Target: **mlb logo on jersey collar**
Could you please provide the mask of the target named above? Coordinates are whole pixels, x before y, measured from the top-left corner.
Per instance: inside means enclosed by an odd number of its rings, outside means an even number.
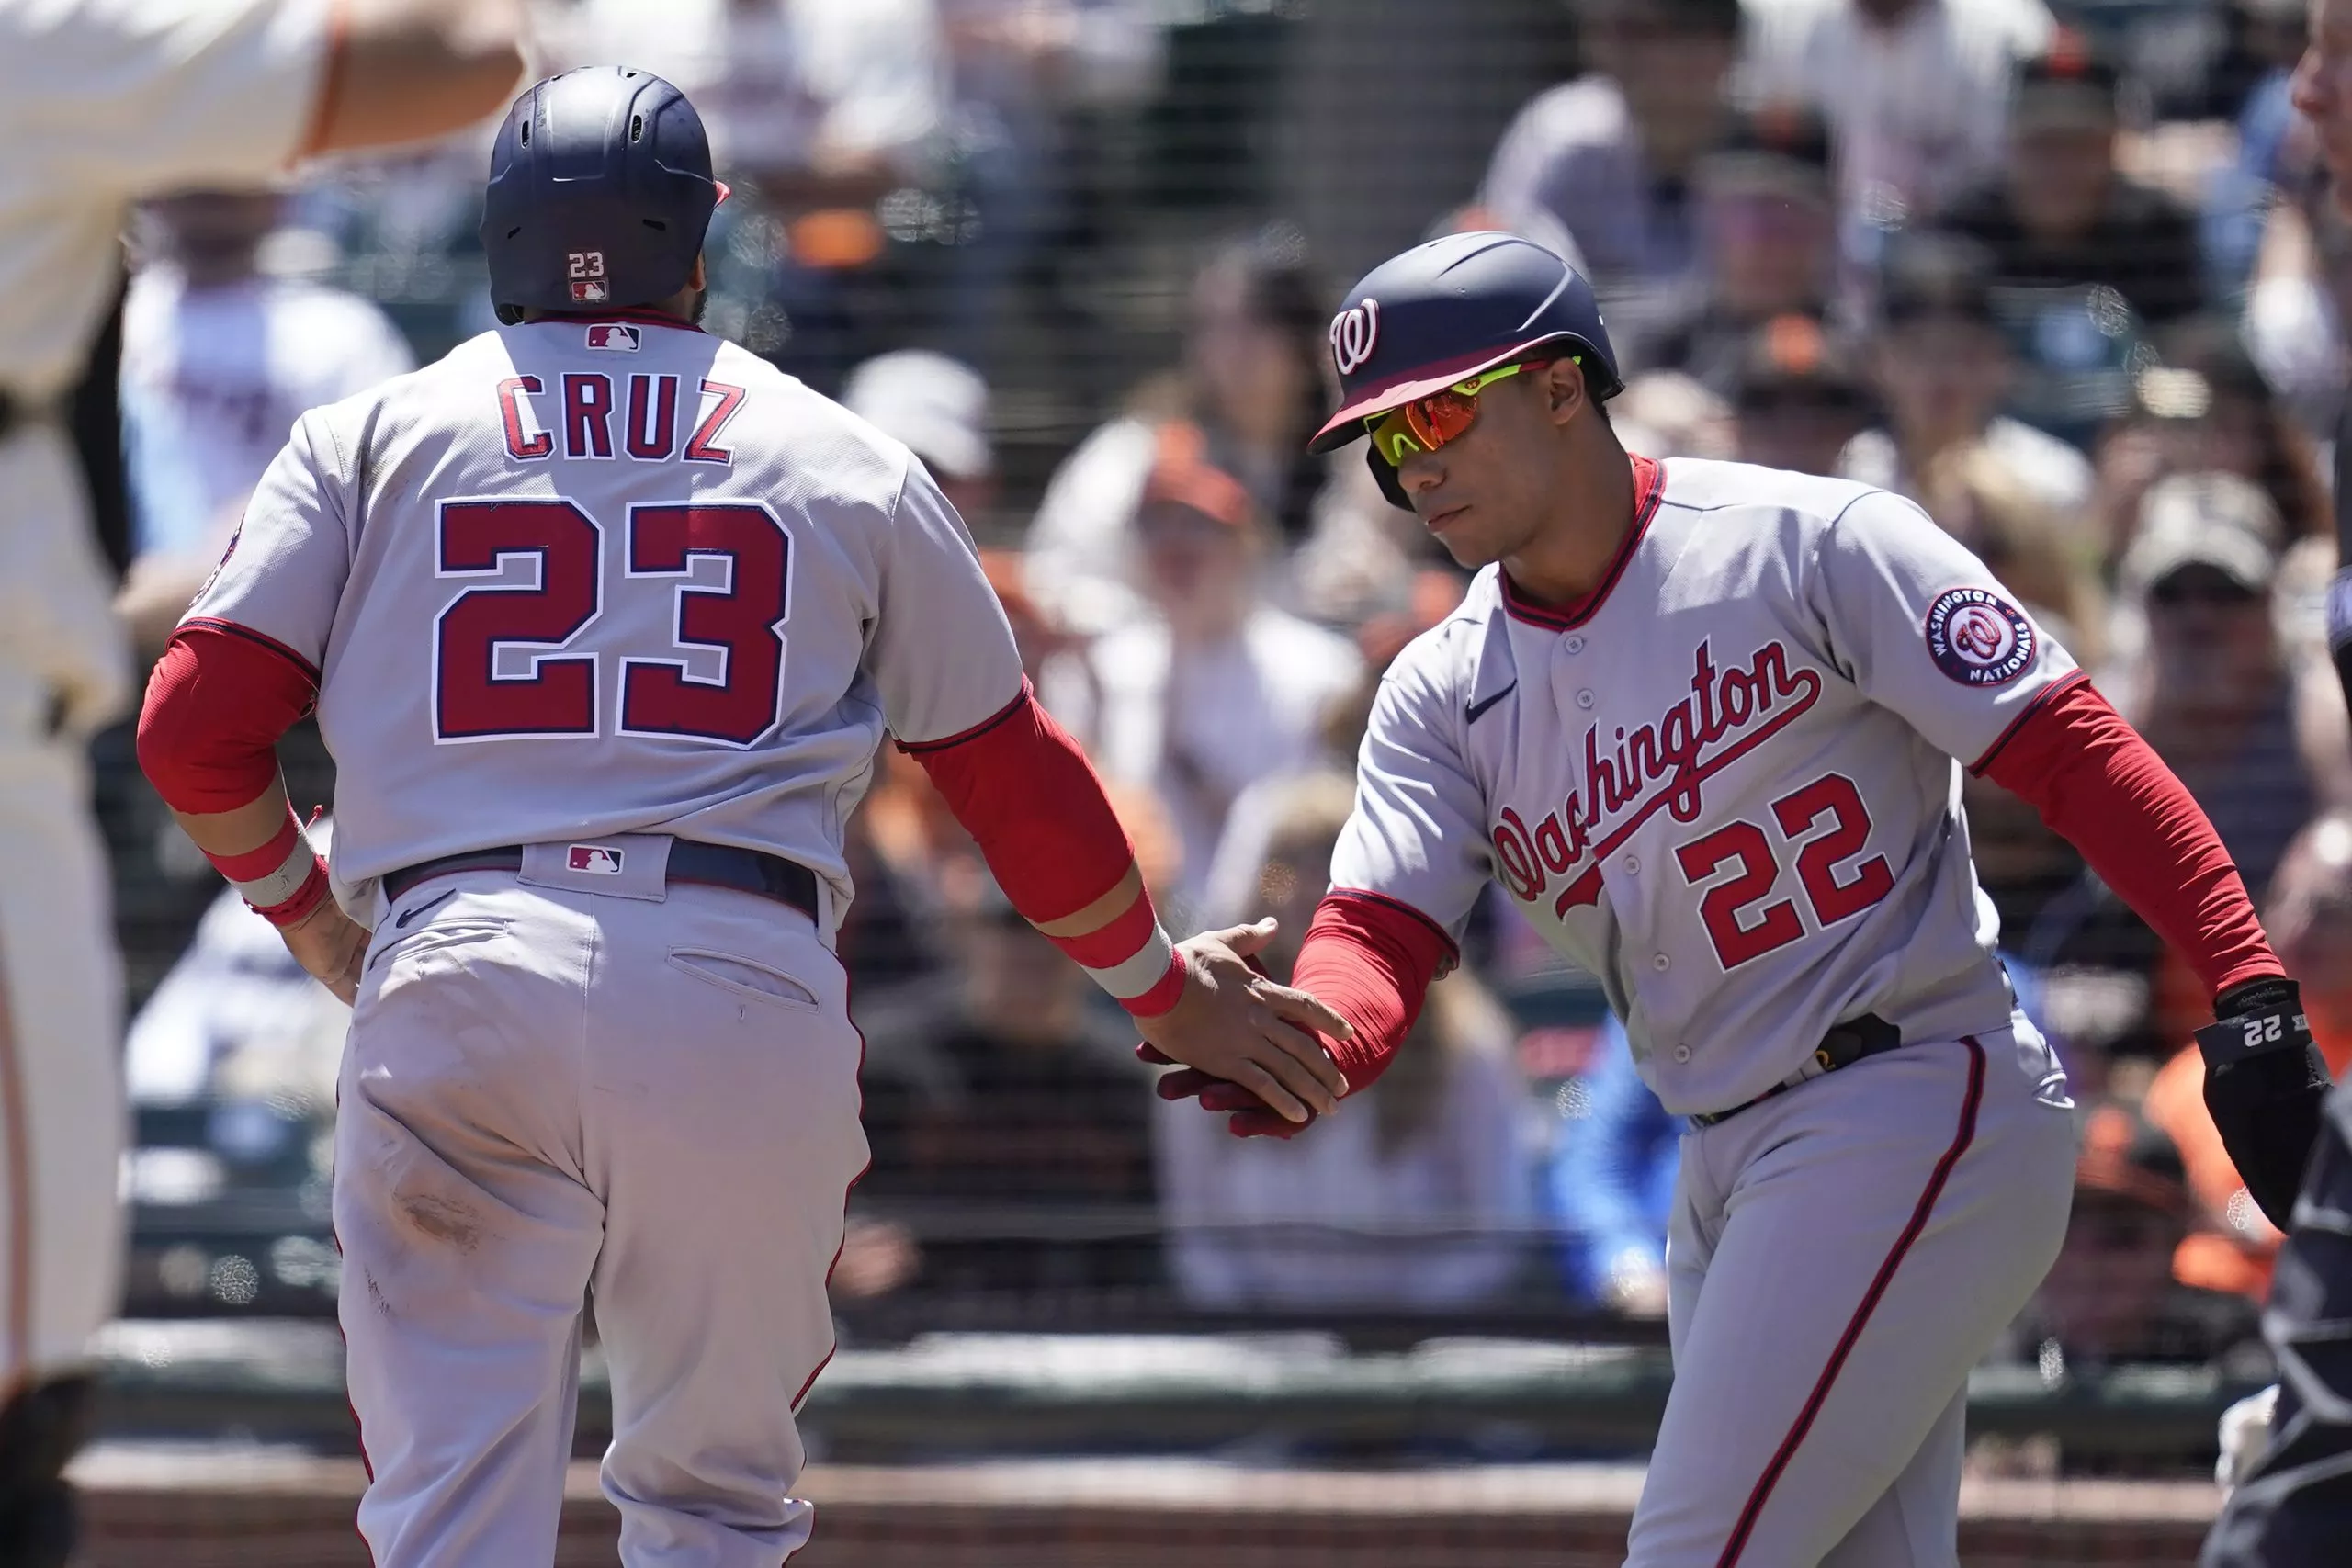
[[[605,875],[619,875],[624,865],[624,852],[618,849],[589,844],[572,844],[568,847],[567,864],[571,871]]]
[[[636,352],[641,347],[641,332],[638,327],[623,323],[599,322],[589,325],[586,329],[585,345],[588,349],[621,352]]]

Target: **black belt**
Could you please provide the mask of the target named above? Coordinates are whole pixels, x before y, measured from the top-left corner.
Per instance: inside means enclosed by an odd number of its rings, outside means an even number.
[[[1823,1073],[1833,1072],[1867,1057],[1900,1047],[1903,1042],[1899,1029],[1871,1012],[1837,1025],[1827,1032],[1813,1055]],[[1698,1127],[1711,1127],[1797,1086],[1785,1080],[1748,1100],[1723,1111],[1693,1114],[1687,1119]]]
[[[765,852],[683,840],[673,840],[666,864],[666,883],[709,886],[746,892],[787,905],[818,920],[820,909],[816,874],[805,866]],[[471,871],[519,871],[524,858],[521,846],[503,846],[440,857],[385,874],[381,881],[388,898],[396,899],[425,880]]]

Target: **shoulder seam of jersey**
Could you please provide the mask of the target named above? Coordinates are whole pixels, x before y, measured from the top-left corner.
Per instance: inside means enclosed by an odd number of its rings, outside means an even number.
[[[310,660],[294,649],[266,634],[225,618],[215,616],[202,616],[187,619],[174,634],[192,629],[211,630],[247,640],[277,655],[292,664],[314,688],[321,682],[321,671]]]
[[[2025,725],[2058,696],[2088,681],[2088,672],[2079,667],[2057,678],[2036,694],[1968,769],[1972,776],[1982,777]]]

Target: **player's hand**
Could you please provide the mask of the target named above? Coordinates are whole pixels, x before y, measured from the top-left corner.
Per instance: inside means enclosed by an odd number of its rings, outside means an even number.
[[[324,984],[344,1004],[352,1005],[356,998],[370,932],[349,918],[333,898],[325,898],[307,918],[279,931],[286,946],[306,971]]]
[[[1270,918],[1251,925],[1203,933],[1178,945],[1186,964],[1186,981],[1177,1004],[1168,1012],[1136,1022],[1147,1042],[1170,1060],[1244,1089],[1289,1122],[1304,1124],[1316,1113],[1332,1111],[1349,1085],[1314,1032],[1347,1039],[1354,1032],[1345,1020],[1309,994],[1276,984],[1247,962],[1273,938],[1277,923]]]
[[[1159,1098],[1172,1102],[1197,1098],[1204,1111],[1227,1114],[1228,1130],[1237,1137],[1271,1136],[1288,1141],[1318,1119],[1312,1113],[1305,1122],[1291,1122],[1267,1108],[1261,1100],[1238,1085],[1193,1067],[1180,1066],[1147,1041],[1135,1047],[1137,1058],[1148,1066],[1176,1068],[1159,1077],[1155,1087]]]

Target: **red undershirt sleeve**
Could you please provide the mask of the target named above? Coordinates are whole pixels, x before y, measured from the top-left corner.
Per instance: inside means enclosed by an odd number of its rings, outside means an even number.
[[[973,837],[1013,909],[1034,924],[1047,927],[1090,908],[1119,886],[1134,863],[1134,850],[1083,750],[1038,705],[1025,682],[1019,696],[992,717],[963,734],[934,741],[900,744],[922,767],[957,820]],[[1182,987],[1183,963],[1159,925],[1147,891],[1091,931],[1050,938],[1134,1014],[1149,1018],[1173,1006]]]
[[[214,814],[244,807],[266,791],[278,774],[275,744],[316,703],[316,672],[291,652],[230,622],[193,621],[178,628],[150,677],[138,725],[137,746],[141,767],[168,807],[191,815]]]
[[[1430,920],[1418,912],[1377,895],[1337,888],[1319,901],[1293,972],[1292,986],[1314,996],[1345,1018],[1355,1029],[1351,1039],[1324,1043],[1348,1079],[1350,1093],[1361,1092],[1385,1070],[1418,1018],[1432,979],[1456,959],[1453,942]]]
[[[2046,823],[2078,850],[2093,870],[2178,953],[2215,996],[2252,979],[2283,976],[2238,874],[2218,835],[2188,791],[2143,739],[2086,680],[2054,687],[1971,768],[2033,805]]]

